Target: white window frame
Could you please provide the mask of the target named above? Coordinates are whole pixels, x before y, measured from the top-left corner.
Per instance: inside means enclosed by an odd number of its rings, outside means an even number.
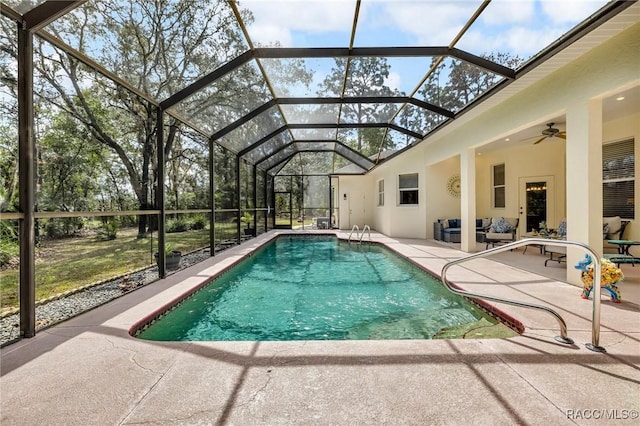
[[[406,173],[398,175],[398,206],[415,206],[419,205],[419,173]],[[416,187],[401,188],[400,181],[402,176],[414,176],[415,174],[415,179],[417,183]],[[403,198],[403,192],[415,192],[415,202],[402,202]]]
[[[505,163],[496,164],[491,166],[491,172],[492,194],[492,204],[493,208],[497,209],[502,208],[506,208],[506,167]],[[495,180],[496,168],[501,166],[503,169],[504,182],[500,184],[496,184]],[[504,193],[504,205],[500,206],[496,205],[496,193],[500,188]]]
[[[603,192],[602,196],[603,200],[603,216],[620,216],[624,219],[635,219],[635,217],[625,217],[624,212],[611,209],[608,203],[614,203],[617,197],[614,195],[608,196],[607,191],[607,185],[625,182],[631,182],[631,187],[635,188],[635,142],[634,138],[630,138],[603,144],[602,168],[603,172]],[[627,203],[633,212],[631,216],[635,216],[635,189],[634,190],[631,204],[628,199]],[[619,162],[627,160],[630,156],[632,160],[633,167],[621,167]],[[619,173],[626,170],[628,174]],[[615,163],[608,167],[609,162]]]
[[[378,206],[384,206],[384,179],[380,179],[377,183],[378,193]]]

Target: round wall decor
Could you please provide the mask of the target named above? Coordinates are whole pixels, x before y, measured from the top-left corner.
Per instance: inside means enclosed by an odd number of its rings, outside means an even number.
[[[460,197],[461,193],[460,175],[457,174],[450,177],[447,183],[447,189],[449,193],[449,194],[455,197]]]

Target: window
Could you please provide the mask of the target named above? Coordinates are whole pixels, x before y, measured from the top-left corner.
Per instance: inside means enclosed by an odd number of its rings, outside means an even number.
[[[378,183],[378,206],[384,206],[384,180],[379,180]]]
[[[603,145],[603,217],[621,216],[621,218],[634,219],[635,213],[634,208],[635,196],[634,192],[635,178],[635,170],[634,139],[617,142]]]
[[[493,185],[493,208],[506,208],[505,183],[505,164],[493,165],[492,183]]]
[[[416,173],[414,174],[409,174],[399,175],[399,205],[405,205],[418,204],[418,174]]]

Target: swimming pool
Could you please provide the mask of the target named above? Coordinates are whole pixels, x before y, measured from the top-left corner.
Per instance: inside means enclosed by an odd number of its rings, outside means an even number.
[[[138,334],[138,338],[160,341],[223,341],[408,339],[428,339],[441,336],[453,337],[447,330],[494,324],[498,322],[466,300],[446,290],[439,281],[386,248],[375,244],[351,245],[332,236],[280,236],[260,250],[205,286]]]

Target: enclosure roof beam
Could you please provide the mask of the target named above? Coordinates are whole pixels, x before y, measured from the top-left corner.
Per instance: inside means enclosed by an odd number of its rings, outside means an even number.
[[[316,140],[293,140],[280,147],[275,151],[265,155],[258,160],[255,164],[259,164],[275,154],[292,145],[308,143],[334,143],[342,147],[347,151],[354,156],[354,158],[350,158],[334,149],[310,150],[301,151],[297,150],[297,152],[335,152],[350,161],[366,169],[373,167],[375,163],[370,160],[369,158],[338,140],[324,139],[318,139]],[[367,165],[366,168],[358,164],[358,160]]]
[[[285,157],[269,168],[267,172],[270,173],[274,169],[281,165],[281,168],[285,166],[287,162],[291,160],[295,155],[300,154],[300,152],[295,152]],[[368,170],[361,166],[351,160],[342,154],[334,151],[334,153],[351,162],[356,166],[362,169],[362,173],[350,173],[353,174],[363,174]],[[314,150],[312,151],[303,151],[306,152],[331,152],[331,150]],[[329,173],[323,174],[314,173],[313,175],[324,176],[334,174],[334,171]],[[305,176],[309,176],[306,173]]]
[[[286,130],[288,130],[288,125],[284,125],[267,135],[262,138],[256,142],[250,145],[239,152],[236,156],[241,157],[245,155],[252,150]]]
[[[341,129],[364,128],[389,128],[421,140],[424,136],[421,134],[404,128],[392,123],[316,123],[310,124],[304,123],[302,124],[288,124],[287,126],[291,129],[327,129],[336,128]]]
[[[344,148],[351,153],[357,157],[361,159],[366,163],[368,163],[368,165],[365,169],[369,169],[375,165],[375,163],[365,156],[358,151],[355,150],[349,146],[339,141],[335,142]],[[338,151],[338,155],[339,154],[345,158],[346,158],[355,163],[356,162],[352,159],[347,158],[345,155],[341,154]]]
[[[204,88],[219,78],[220,78],[251,60],[253,59],[253,55],[251,51],[247,51],[228,62],[201,78],[197,80],[190,85],[172,95],[168,98],[159,103],[163,109],[167,109]]]
[[[167,109],[188,97],[230,72],[254,58],[280,59],[297,58],[323,58],[346,57],[368,57],[373,56],[396,57],[452,56],[509,79],[515,79],[515,71],[509,68],[459,49],[445,47],[380,47],[344,48],[257,48],[245,52],[161,102],[161,108]]]
[[[25,13],[23,16],[23,23],[24,29],[34,32],[44,27],[56,19],[74,9],[87,1],[88,0],[58,0],[54,1],[48,0]]]
[[[393,97],[353,97],[341,98],[337,97],[323,98],[318,97],[314,98],[290,97],[273,99],[262,105],[230,124],[210,136],[213,141],[217,140],[249,121],[277,104],[289,105],[308,104],[338,104],[343,103],[348,104],[371,103],[410,103],[419,107],[429,110],[438,114],[452,119],[455,118],[455,113],[424,101],[410,97],[401,96]],[[415,133],[416,137],[422,138],[424,136]],[[386,125],[389,123],[380,123],[380,125]]]
[[[277,59],[300,58],[324,58],[347,57],[417,57],[440,56],[451,56],[512,80],[516,78],[516,72],[512,69],[459,49],[446,46],[432,46],[418,47],[411,46],[407,47],[375,47],[341,48],[258,48],[254,51],[256,58],[272,58]]]
[[[272,99],[247,114],[239,119],[228,125],[222,129],[210,136],[211,140],[217,140],[249,121],[262,113],[266,111],[270,108],[276,105],[276,100]]]
[[[278,168],[278,170],[273,174],[276,175],[294,156],[298,154],[298,152],[294,152],[269,168],[267,173],[273,173],[274,169]]]
[[[384,96],[376,97],[372,96],[370,97],[331,97],[327,98],[317,97],[312,98],[298,97],[278,98],[277,101],[280,104],[341,104],[380,103],[409,103],[422,108],[450,118],[455,118],[455,113],[435,105],[412,97],[404,96]]]

